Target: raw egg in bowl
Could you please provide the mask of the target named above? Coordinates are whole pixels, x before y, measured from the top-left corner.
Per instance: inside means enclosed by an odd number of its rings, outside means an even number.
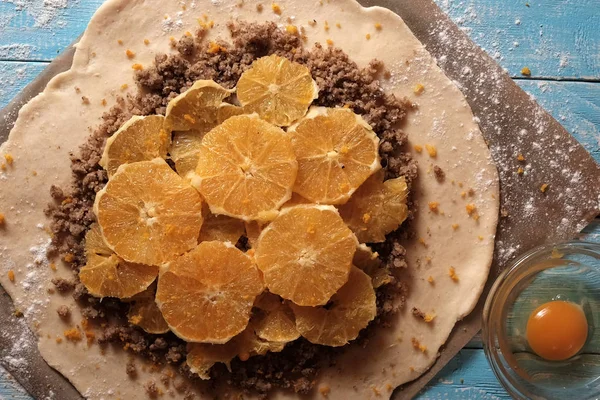
[[[596,399],[600,397],[600,316],[600,244],[580,242],[570,242],[538,247],[520,256],[507,267],[492,286],[484,307],[482,336],[486,355],[495,374],[511,396],[518,399]]]

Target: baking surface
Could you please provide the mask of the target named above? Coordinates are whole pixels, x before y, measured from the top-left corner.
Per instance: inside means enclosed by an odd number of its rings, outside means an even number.
[[[569,25],[587,18],[590,24],[597,24],[598,18],[590,17],[589,11],[594,9],[590,1],[586,11],[585,2],[573,3],[559,18],[560,10],[553,9],[551,22],[545,22],[543,28],[539,27],[541,23],[534,19],[544,15],[544,10],[531,1],[531,7],[502,5],[501,13],[491,2],[471,1],[467,6],[458,6],[449,1],[439,1],[450,10],[458,23],[472,28],[472,38],[492,53],[498,52],[503,58],[497,60],[515,76],[522,65],[528,65],[536,76],[579,78],[585,76],[599,78],[598,39],[591,27],[578,29],[577,33],[551,29],[554,22],[558,28],[562,17],[570,19]],[[600,116],[598,103],[600,91],[596,83],[566,82],[520,81],[521,85],[538,99],[598,159],[599,143],[598,129]],[[480,349],[462,350],[460,355],[451,362],[446,370],[452,374],[439,376],[433,380],[424,396],[430,398],[454,393],[455,397],[482,397],[501,394],[493,379]],[[13,37],[12,42],[3,34],[0,38],[0,58],[47,57],[56,49],[64,47],[61,41],[68,36],[65,32],[71,24],[85,27],[87,17],[82,11],[91,11],[99,2],[81,0],[75,7],[57,12],[68,16],[65,29],[41,27],[39,35],[12,36],[11,29],[8,29],[8,37]],[[6,91],[20,88],[19,84],[36,75],[44,63],[25,63],[0,61],[0,82],[10,82],[0,89]],[[28,37],[35,38],[39,50],[31,48],[28,55],[18,46],[10,48],[6,46]],[[12,4],[0,3],[0,29],[5,22],[3,11],[7,5],[14,8]],[[3,105],[12,98],[12,93],[0,95]],[[40,39],[45,33],[55,33],[54,38]],[[582,18],[572,18],[578,9]],[[514,46],[514,53],[507,48],[507,44]],[[506,28],[506,35],[496,32]],[[522,41],[518,47],[513,44],[518,40]],[[71,40],[79,34],[72,32]],[[63,17],[58,16],[54,22],[58,21]],[[536,45],[541,51],[535,52]],[[511,7],[516,8],[511,15]],[[483,32],[485,37],[478,37]],[[49,4],[57,3],[49,0]]]

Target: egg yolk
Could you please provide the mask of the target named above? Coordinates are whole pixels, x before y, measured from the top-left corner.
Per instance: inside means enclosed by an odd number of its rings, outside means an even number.
[[[530,346],[534,352],[544,359],[556,361],[568,359],[578,353],[586,342],[588,331],[588,324],[583,310],[576,304],[565,301],[551,301],[540,306],[531,313],[527,324],[526,337]]]

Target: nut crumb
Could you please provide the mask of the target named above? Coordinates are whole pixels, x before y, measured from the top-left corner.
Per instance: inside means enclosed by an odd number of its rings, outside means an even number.
[[[256,5],[256,9],[259,13],[263,11],[264,8],[262,4],[261,5],[260,3]]]
[[[60,318],[65,319],[65,320],[70,318],[71,314],[71,312],[68,306],[64,305],[62,305],[58,307],[56,311]]]
[[[443,182],[445,179],[445,172],[439,166],[435,165],[434,166],[434,175],[436,179],[439,182]]]
[[[88,97],[84,96],[82,96],[82,103],[86,105],[89,105],[90,103],[90,101]]]

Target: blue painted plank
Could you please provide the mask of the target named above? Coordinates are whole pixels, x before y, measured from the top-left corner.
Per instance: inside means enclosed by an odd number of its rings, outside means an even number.
[[[534,77],[559,77],[563,79],[589,79],[600,80],[600,10],[598,0],[534,0],[512,1],[484,0],[434,0],[479,46],[484,49],[514,76],[520,76],[521,69],[527,65],[531,70]]]
[[[46,67],[47,63],[17,62],[12,62],[0,61],[0,109],[4,107],[29,83]]]
[[[11,377],[5,369],[0,366],[0,400],[32,400],[25,390],[21,388],[19,384]]]
[[[497,380],[487,363],[483,350],[473,349],[463,349],[458,353],[418,395],[416,399],[425,400],[448,399],[498,400],[511,398],[506,392]]]

